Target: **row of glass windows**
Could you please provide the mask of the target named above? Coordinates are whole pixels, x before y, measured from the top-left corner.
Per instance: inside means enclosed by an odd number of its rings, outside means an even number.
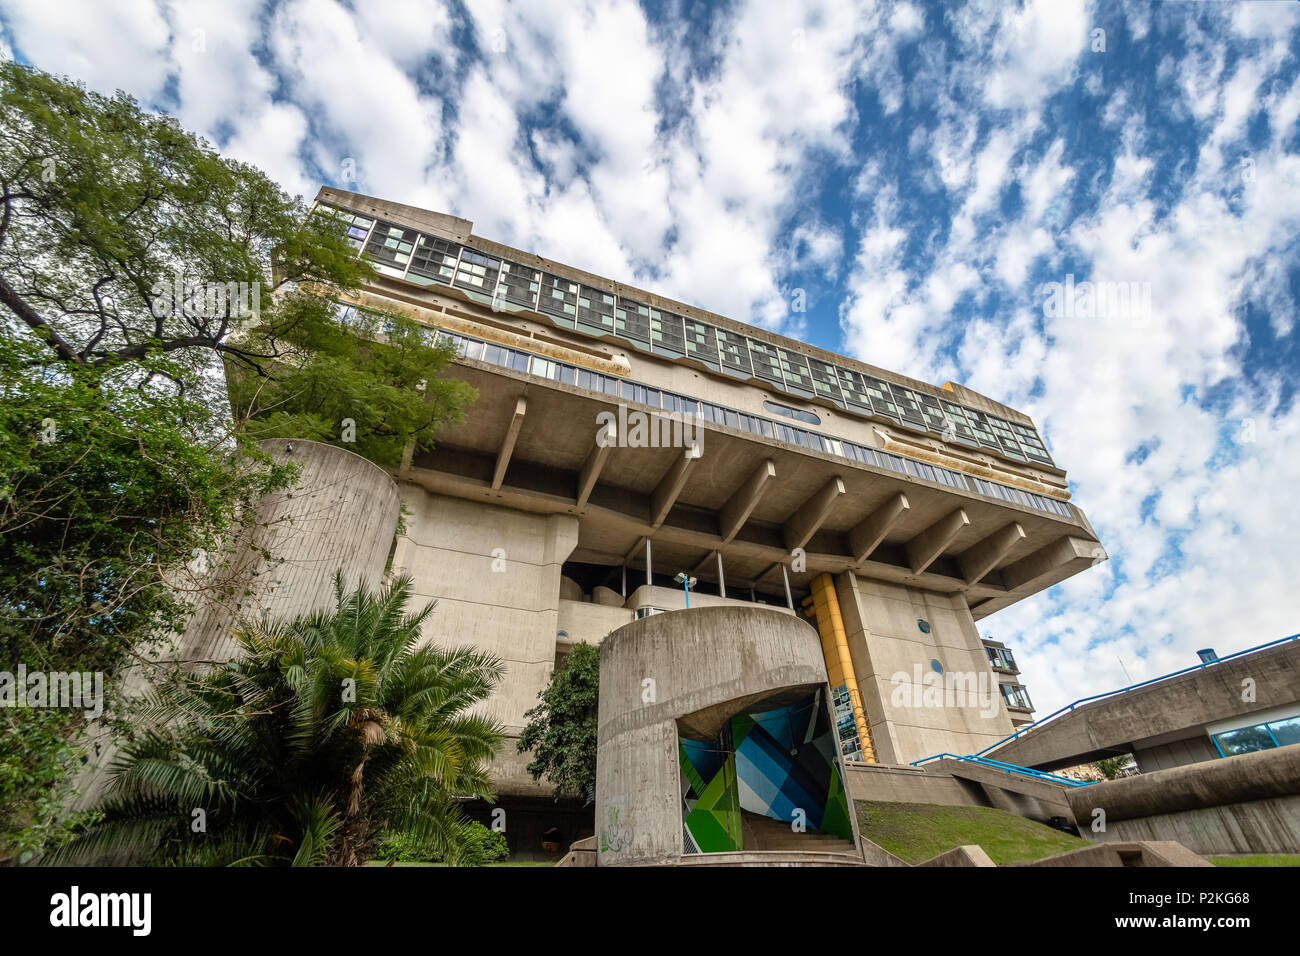
[[[902,475],[935,482],[1064,517],[1071,517],[1071,511],[1065,502],[973,476],[817,433],[683,395],[476,339],[462,334],[437,331],[438,340],[453,343],[462,357],[479,360],[601,393],[612,398],[697,417],[709,422],[890,470]],[[342,306],[345,313],[354,307]]]
[[[617,335],[642,350],[672,358],[690,357],[719,372],[762,380],[792,395],[823,398],[851,412],[877,416],[975,448],[987,449],[1019,462],[1053,463],[1035,429],[730,331],[450,242],[334,206],[345,221],[346,236],[382,273],[422,285],[447,284],[498,310],[525,310],[545,314],[560,326],[595,336]]]
[[[1013,672],[1018,674],[1018,668],[1010,649],[985,646],[985,651],[991,666]]]
[[[1025,688],[1017,684],[1001,683],[999,686],[1005,702],[1007,706],[1029,710],[1033,709],[1029,696]]]
[[[1212,735],[1212,739],[1221,756],[1230,756],[1300,743],[1300,716],[1297,716]]]

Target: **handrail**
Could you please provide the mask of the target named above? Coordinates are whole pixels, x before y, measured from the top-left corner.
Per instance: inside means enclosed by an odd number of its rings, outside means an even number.
[[[1067,712],[1072,711],[1080,705],[1120,694],[1211,666],[1294,640],[1300,639],[1300,632],[1211,661],[1205,662],[1174,672],[1116,690],[1080,699],[1038,720],[1021,728],[1011,735],[970,756],[979,757],[998,747]]]
[[[1010,774],[1014,773],[1066,786],[1077,787],[1090,785],[1097,781],[1081,781],[1054,774],[975,755],[959,755],[944,753],[912,762],[911,766],[917,766],[930,761],[944,758],[973,763]]]

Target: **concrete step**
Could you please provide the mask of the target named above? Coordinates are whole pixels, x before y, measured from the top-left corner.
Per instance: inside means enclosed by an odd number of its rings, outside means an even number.
[[[853,843],[831,834],[821,833],[811,829],[801,832],[793,830],[790,823],[742,810],[742,844],[745,850],[793,850],[813,852],[855,853]]]

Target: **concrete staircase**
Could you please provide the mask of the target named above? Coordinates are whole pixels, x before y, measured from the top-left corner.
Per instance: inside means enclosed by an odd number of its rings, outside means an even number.
[[[799,851],[856,854],[852,841],[842,839],[832,834],[822,833],[809,829],[805,832],[795,832],[790,823],[742,810],[742,845],[745,851]]]

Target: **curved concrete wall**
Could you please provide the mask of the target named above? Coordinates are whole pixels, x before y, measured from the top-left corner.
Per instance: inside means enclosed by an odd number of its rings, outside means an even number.
[[[811,685],[824,686],[827,680],[818,634],[805,622],[781,610],[752,606],[696,608],[646,617],[617,629],[601,644],[596,813],[598,866],[675,863],[684,855],[677,719],[691,714],[718,721],[782,689]]]
[[[392,478],[380,467],[346,449],[311,441],[275,439],[258,443],[278,462],[296,461],[302,467],[296,488],[265,498],[258,506],[259,525],[235,554],[235,562],[254,575],[253,594],[225,601],[203,601],[196,610],[180,642],[179,655],[183,660],[225,660],[234,655],[234,642],[229,627],[239,615],[257,615],[264,611],[275,617],[289,617],[334,606],[333,575],[341,569],[349,587],[361,580],[375,588],[382,578],[399,517],[401,496]],[[269,551],[273,561],[264,561],[259,551]]]
[[[1300,846],[1300,744],[1196,763],[1072,789],[1067,796],[1082,833],[1100,842],[1132,840],[1174,840],[1199,853],[1294,853]],[[1106,812],[1106,830],[1094,833],[1087,830],[1098,808]]]
[[[163,657],[184,662],[223,661],[235,656],[236,646],[231,629],[240,617],[268,613],[274,617],[288,617],[334,606],[333,576],[341,568],[349,587],[362,580],[373,588],[381,582],[399,516],[400,500],[397,486],[383,469],[346,449],[311,441],[276,439],[258,443],[278,462],[294,461],[302,464],[299,479],[294,489],[265,497],[257,506],[258,523],[231,554],[231,566],[238,575],[252,575],[252,584],[223,599],[210,590],[200,597],[175,650]],[[79,777],[74,810],[94,806],[109,781],[105,770],[118,750],[103,726],[89,734],[99,756]],[[146,690],[150,681],[137,667],[121,677],[123,692],[129,696]],[[269,563],[261,555],[263,548],[273,557]],[[217,583],[221,578],[214,572],[208,578]]]

